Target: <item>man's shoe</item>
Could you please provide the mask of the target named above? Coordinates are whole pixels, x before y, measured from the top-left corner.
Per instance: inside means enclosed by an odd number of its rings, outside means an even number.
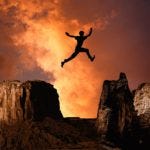
[[[92,61],[94,61],[95,57],[95,55],[94,55],[91,60]]]
[[[63,69],[64,63],[64,62],[61,62],[61,66]]]

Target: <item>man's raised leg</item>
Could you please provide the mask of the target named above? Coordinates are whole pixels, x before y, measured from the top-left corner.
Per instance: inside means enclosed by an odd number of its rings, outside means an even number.
[[[92,61],[95,59],[95,55],[92,57],[89,51],[89,49],[83,48],[81,50],[82,52],[86,52],[86,54],[87,54],[89,59]]]

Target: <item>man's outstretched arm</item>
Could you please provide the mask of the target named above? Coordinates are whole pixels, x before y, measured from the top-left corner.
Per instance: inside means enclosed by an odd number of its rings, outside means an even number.
[[[64,33],[67,35],[67,36],[75,38],[77,36],[71,35],[67,32]]]
[[[93,30],[91,27],[88,35],[85,36],[87,37],[91,35]]]

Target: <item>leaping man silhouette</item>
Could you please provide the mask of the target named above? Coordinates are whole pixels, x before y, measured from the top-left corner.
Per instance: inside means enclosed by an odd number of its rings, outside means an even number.
[[[65,63],[71,60],[77,56],[80,52],[85,52],[90,60],[93,61],[95,59],[95,55],[93,56],[92,57],[89,51],[89,49],[82,47],[84,40],[88,38],[86,37],[89,37],[92,33],[92,28],[90,28],[90,30],[88,34],[86,35],[84,35],[84,31],[80,31],[79,34],[79,36],[70,35],[67,31],[65,34],[70,37],[75,38],[76,41],[77,39],[77,45],[76,45],[74,53],[68,58],[61,62],[61,67],[63,67]]]

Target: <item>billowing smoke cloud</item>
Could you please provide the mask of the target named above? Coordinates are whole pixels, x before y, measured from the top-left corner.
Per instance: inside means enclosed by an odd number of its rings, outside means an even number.
[[[20,11],[15,1],[11,2],[7,1],[1,1],[0,4],[0,61],[1,59],[0,68],[1,66],[0,79],[3,80],[9,80],[7,79],[14,80],[18,79],[22,80],[31,79],[36,79],[41,78],[48,81],[49,79],[48,75],[37,65],[37,63],[32,57],[26,50],[26,46],[22,45],[23,44],[17,45],[16,45],[14,40],[13,38],[14,36],[19,37],[23,36],[23,35],[27,30],[28,26],[23,20],[18,18],[18,13],[19,15]],[[54,79],[53,75],[49,74],[50,77]]]
[[[0,28],[1,32],[0,37],[0,57],[2,61],[0,65],[1,69],[0,75],[0,79],[18,79],[22,80],[31,79],[39,79],[48,81],[54,84],[58,90],[60,98],[62,111],[65,116],[96,117],[97,107],[99,99],[102,83],[104,79],[108,79],[117,78],[119,71],[125,71],[133,79],[132,84],[134,86],[140,81],[145,78],[148,80],[145,69],[148,64],[149,64],[146,59],[144,63],[136,59],[141,59],[139,56],[140,50],[138,42],[143,38],[136,38],[136,32],[139,33],[140,28],[134,29],[134,36],[130,37],[130,30],[131,25],[135,25],[135,20],[133,20],[140,8],[135,7],[133,15],[132,11],[136,3],[125,2],[116,2],[93,0],[92,5],[90,0],[83,1],[73,0],[32,0],[28,1],[24,0],[0,0]],[[64,68],[61,68],[60,63],[63,59],[71,55],[72,52],[76,43],[73,39],[69,39],[64,33],[66,30],[72,34],[78,34],[78,30],[85,30],[86,33],[92,25],[94,29],[93,35],[89,38],[85,44],[85,46],[89,47],[91,53],[97,55],[95,60],[92,64],[88,59],[85,54],[81,54],[74,60],[65,64]],[[140,71],[137,68],[136,63],[142,67]],[[122,6],[127,6],[130,4],[132,5],[126,9]],[[141,17],[136,20],[140,22]],[[140,74],[135,76],[138,72]],[[147,56],[144,53],[143,56]]]

